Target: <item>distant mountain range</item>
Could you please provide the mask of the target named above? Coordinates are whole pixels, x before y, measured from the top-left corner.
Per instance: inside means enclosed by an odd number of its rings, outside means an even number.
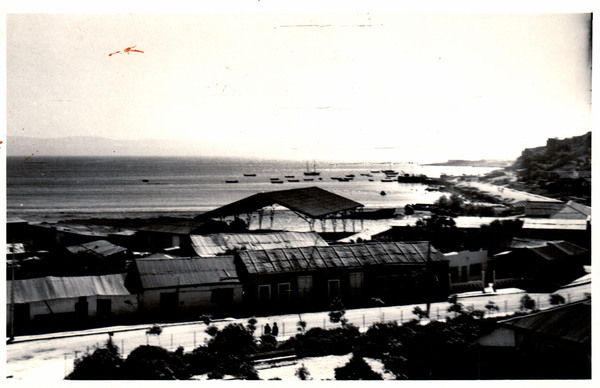
[[[488,159],[483,159],[479,160],[449,160],[446,162],[434,163],[426,164],[429,166],[462,166],[485,167],[497,167],[502,168],[511,166],[514,162],[514,160]]]
[[[59,156],[98,156],[102,155],[129,156],[173,156],[202,155],[201,144],[197,142],[170,140],[143,139],[139,140],[116,140],[107,138],[90,136],[75,136],[56,138],[40,138],[21,136],[8,136],[6,144],[7,156],[20,156],[27,157],[32,155]]]

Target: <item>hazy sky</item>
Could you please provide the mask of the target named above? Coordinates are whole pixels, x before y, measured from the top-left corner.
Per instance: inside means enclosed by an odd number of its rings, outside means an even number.
[[[195,145],[198,155],[262,156],[307,159],[336,159],[418,161],[442,161],[447,159],[516,158],[523,148],[543,145],[548,137],[562,138],[579,135],[591,130],[590,14],[406,14],[378,13],[334,14],[264,14],[125,14],[91,15],[8,14],[7,19],[7,135],[58,137],[74,135],[99,136],[117,139],[179,139]],[[122,53],[131,45],[142,52]]]

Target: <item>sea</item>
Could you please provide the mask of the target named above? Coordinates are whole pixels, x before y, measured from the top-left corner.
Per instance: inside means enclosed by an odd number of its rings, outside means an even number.
[[[424,174],[431,177],[438,177],[442,174],[455,175],[482,175],[495,169],[487,167],[423,166],[415,163],[333,162],[248,159],[238,158],[177,157],[61,157],[35,156],[28,158],[6,157],[6,218],[20,218],[30,221],[54,221],[67,219],[145,217],[165,216],[190,217],[260,192],[316,186],[362,203],[366,209],[401,207],[414,203],[432,203],[444,193],[428,190],[425,184],[404,184],[382,181],[385,177],[381,170],[394,170],[402,174]],[[304,171],[319,171],[319,176],[305,176]],[[331,178],[343,178],[354,174],[353,180],[343,181]],[[282,183],[271,183],[277,177]]]

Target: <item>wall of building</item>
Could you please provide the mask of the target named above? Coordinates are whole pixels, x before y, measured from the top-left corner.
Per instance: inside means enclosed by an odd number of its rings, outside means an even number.
[[[157,312],[163,310],[183,311],[196,310],[198,309],[203,310],[218,309],[222,307],[213,298],[213,291],[220,289],[232,289],[232,305],[239,305],[242,301],[243,288],[241,284],[231,284],[229,285],[188,287],[159,289],[149,290],[144,290],[139,296],[140,310],[147,312]],[[174,294],[177,302],[177,306],[161,306],[161,294]]]
[[[463,251],[444,254],[449,263],[450,283],[458,283],[478,281],[482,281],[483,277],[482,271],[487,271],[488,255],[487,250],[480,250],[478,251]]]

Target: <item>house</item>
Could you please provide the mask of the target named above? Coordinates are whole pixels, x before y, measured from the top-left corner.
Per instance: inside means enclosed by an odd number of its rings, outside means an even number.
[[[524,202],[524,213],[526,217],[537,218],[547,218],[559,211],[564,207],[564,202],[556,200],[546,200],[534,201],[528,200]]]
[[[56,265],[62,264],[67,271],[79,269],[79,271],[96,274],[109,273],[121,273],[125,272],[127,262],[129,258],[129,251],[125,248],[114,244],[106,240],[96,240],[91,242],[68,246],[63,250],[59,250],[59,255],[54,261]]]
[[[338,296],[346,306],[365,306],[374,298],[378,298],[389,304],[409,303],[431,299],[445,299],[448,294],[448,264],[443,255],[427,242],[415,242],[413,243],[377,243],[336,245],[324,247],[313,247],[278,249],[254,251],[240,251],[236,253],[239,274],[244,284],[244,302],[251,308],[261,311],[295,311],[299,309],[328,308],[330,302]]]
[[[465,251],[444,253],[445,258],[449,264],[449,279],[451,291],[465,291],[482,289],[487,285],[486,280],[486,275],[488,258],[488,254],[487,250],[471,251]]]
[[[242,286],[238,278],[233,256],[224,256],[208,258],[190,258],[163,256],[151,258],[136,259],[129,267],[126,279],[126,286],[133,293],[137,294],[140,313],[159,317],[166,320],[184,317],[197,317],[202,312],[233,312],[242,301]]]
[[[584,274],[584,265],[589,265],[591,260],[590,251],[574,244],[564,241],[552,241],[525,243],[526,240],[517,240],[517,248],[493,255],[489,268],[494,272],[494,278],[499,280],[504,279],[513,279],[519,282],[519,286],[528,290],[553,291]]]
[[[591,379],[591,300],[586,300],[499,321],[499,327],[490,333],[481,337],[478,341],[481,378],[508,379]]]
[[[284,248],[292,248],[314,246],[329,246],[316,232],[282,232],[254,233],[225,233],[202,235],[190,235],[191,247],[196,255],[200,257],[211,257],[224,254],[237,250],[254,250]]]
[[[81,328],[96,324],[104,324],[112,322],[116,317],[133,314],[137,311],[137,299],[125,287],[123,274],[114,275],[65,277],[48,277],[7,281],[7,324],[14,323],[14,333],[23,333],[41,331],[49,331],[55,329]],[[14,305],[14,321],[10,316]]]

